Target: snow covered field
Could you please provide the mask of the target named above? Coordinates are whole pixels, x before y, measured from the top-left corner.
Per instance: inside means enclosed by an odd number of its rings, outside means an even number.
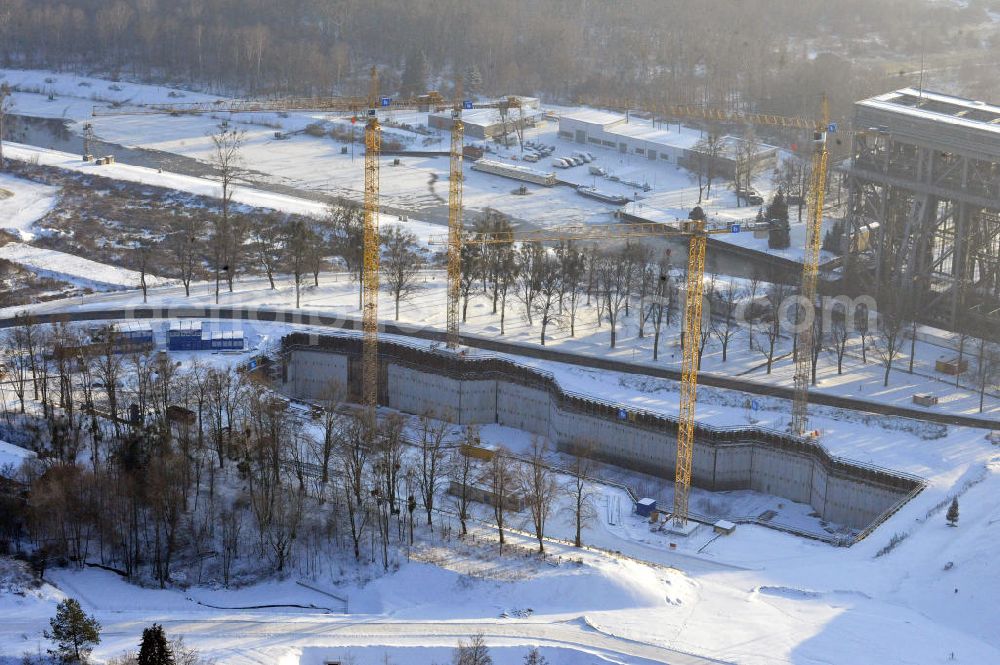
[[[22,464],[26,460],[34,458],[35,454],[32,452],[4,441],[0,441],[0,470],[7,468],[12,469],[16,471]],[[1,472],[0,475],[7,475]]]
[[[63,152],[6,142],[4,148],[6,153],[16,159],[33,162],[43,165],[130,182],[157,186],[207,197],[221,197],[220,183],[209,179],[166,172],[151,168],[118,163],[101,166],[81,161],[78,156]],[[323,217],[327,211],[327,205],[321,202],[237,185],[232,189],[232,200],[236,203],[256,208],[266,208],[287,213]],[[406,228],[424,240],[431,235],[440,235],[447,232],[442,226],[409,219],[405,222]],[[380,223],[383,227],[393,225],[399,222],[396,215],[381,214]]]
[[[78,256],[55,250],[35,247],[21,243],[8,243],[0,248],[0,258],[16,263],[43,277],[51,277],[83,287],[99,290],[126,289],[135,289],[139,287],[141,276],[138,272],[97,262]],[[169,280],[147,274],[146,279],[147,285],[154,286],[168,284]]]
[[[92,124],[97,138],[129,147],[153,149],[208,161],[212,144],[209,136],[228,114],[169,117],[150,115],[114,115],[113,105],[183,103],[226,99],[201,93],[33,70],[0,69],[0,78],[17,88],[12,96],[17,114],[63,119],[79,134],[84,123]],[[295,133],[318,121],[350,128],[348,120],[323,114],[293,112],[285,114],[235,114],[231,121],[246,130],[243,166],[275,183],[360,200],[363,192],[363,148],[358,146],[343,153],[341,142]],[[489,207],[540,226],[609,221],[616,207],[577,195],[572,187],[560,186],[550,188],[529,185],[525,196],[511,195],[518,182],[465,169],[464,203],[468,214]],[[573,185],[598,186],[600,190],[648,201],[649,206],[683,211],[682,218],[699,200],[689,172],[669,162],[652,162],[643,157],[594,148],[595,164],[619,180],[591,176],[586,165],[556,172],[560,179]],[[382,204],[410,211],[419,218],[422,212],[439,209],[447,200],[448,159],[444,157],[401,156],[399,167],[384,159],[380,192]],[[525,131],[525,138],[556,146],[554,157],[570,155],[582,146],[557,136],[557,122],[547,121]],[[756,208],[737,208],[735,198],[722,180],[716,181],[716,200],[705,204],[713,215],[746,217],[756,215]],[[386,127],[385,133],[403,142],[408,150],[430,151],[447,149],[447,135],[428,136]],[[493,158],[519,163],[520,151],[513,140],[510,148],[494,146]],[[386,120],[427,125],[426,114],[391,113]],[[756,185],[761,192],[770,191],[769,174],[762,174]],[[689,142],[697,139],[697,130],[679,128]],[[621,181],[649,184],[649,193]],[[274,135],[276,129],[293,135],[280,141]],[[537,165],[552,171],[548,157]],[[92,118],[95,106],[103,113]]]
[[[0,174],[0,229],[12,233],[24,241],[29,241],[36,237],[31,225],[50,211],[54,205],[59,189],[5,174]]]
[[[353,655],[360,665],[376,665],[387,653],[398,663],[446,662],[456,640],[481,630],[502,664],[517,663],[529,644],[541,645],[560,662],[577,665],[722,662],[752,665],[832,663],[947,663],[954,653],[956,661],[980,664],[999,662],[1000,647],[991,616],[998,578],[989,554],[1000,508],[996,490],[1000,459],[973,473],[986,479],[962,493],[963,515],[959,529],[948,529],[941,514],[918,502],[891,521],[909,536],[889,554],[876,556],[891,531],[845,551],[762,529],[741,527],[733,536],[715,539],[708,549],[745,567],[706,566],[675,560],[674,568],[661,568],[550,544],[550,562],[490,556],[494,545],[488,528],[475,529],[476,542],[457,547],[432,540],[414,550],[412,559],[396,572],[364,584],[321,584],[349,600],[348,616],[318,608],[331,606],[331,598],[296,585],[293,578],[232,591],[192,588],[186,591],[136,589],[106,571],[52,571],[48,578],[61,588],[0,594],[0,653],[13,657],[38,645],[37,632],[51,614],[54,601],[64,594],[79,598],[104,624],[106,637],[97,654],[106,657],[134,646],[141,628],[153,620],[221,662],[311,664]],[[318,609],[286,608],[216,610],[205,605],[233,608],[279,603],[316,605]]]

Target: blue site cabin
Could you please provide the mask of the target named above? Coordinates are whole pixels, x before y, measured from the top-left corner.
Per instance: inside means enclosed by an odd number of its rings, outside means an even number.
[[[643,517],[649,517],[656,508],[656,500],[651,498],[642,498],[636,504],[636,513]]]
[[[228,331],[216,331],[204,330],[201,321],[182,320],[172,322],[167,332],[167,341],[168,349],[172,351],[242,350],[244,346],[244,334],[242,330]]]

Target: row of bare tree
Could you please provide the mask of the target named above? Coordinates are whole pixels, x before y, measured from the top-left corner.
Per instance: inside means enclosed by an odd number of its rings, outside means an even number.
[[[653,336],[653,361],[660,358],[661,334],[679,322],[684,294],[677,283],[685,281],[684,272],[671,267],[668,254],[659,257],[649,245],[624,241],[618,248],[565,241],[551,248],[536,242],[515,243],[508,218],[489,209],[475,225],[463,247],[461,292],[463,322],[472,298],[484,298],[499,321],[500,335],[505,334],[507,308],[513,303],[528,326],[537,327],[542,346],[554,325],[575,336],[580,314],[591,315],[598,330],[607,322],[611,348],[615,348],[622,325],[630,322],[640,338]],[[792,356],[797,359],[799,323],[804,315],[793,287],[780,283],[767,283],[755,276],[747,280],[723,279],[713,274],[705,281],[705,317],[697,342],[699,363],[709,345],[716,344],[723,363],[729,361],[733,339],[745,337],[749,351],[762,354],[767,375],[790,342]],[[909,373],[914,371],[920,300],[916,294],[887,294],[877,303],[846,298],[824,298],[814,312],[811,370],[814,384],[821,357],[828,356],[842,376],[850,351],[859,350],[862,364],[869,363],[869,350],[884,367],[883,382],[887,386],[892,369],[909,347]],[[997,349],[987,339],[976,339],[975,371],[966,377],[973,379],[982,403],[998,372]],[[965,342],[974,338],[964,334],[960,354],[966,354]],[[677,341],[683,343],[683,331],[677,331]]]

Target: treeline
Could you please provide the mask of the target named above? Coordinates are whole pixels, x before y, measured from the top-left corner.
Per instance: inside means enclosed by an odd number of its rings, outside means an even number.
[[[542,552],[547,520],[563,490],[576,496],[578,536],[589,511],[588,463],[582,459],[574,481],[563,488],[546,464],[546,445],[536,440],[527,455],[519,458],[502,449],[492,455],[466,454],[480,443],[474,427],[453,434],[451,425],[429,417],[386,416],[374,424],[345,405],[343,387],[332,382],[314,406],[293,405],[272,388],[264,375],[195,361],[183,366],[165,353],[121,350],[110,327],[97,336],[98,344],[84,344],[84,332],[70,324],[40,325],[27,321],[7,334],[0,344],[0,357],[14,393],[4,389],[1,432],[39,455],[15,474],[28,490],[23,496],[1,492],[0,553],[29,552],[39,575],[54,562],[99,564],[116,570],[130,580],[158,584],[195,584],[214,580],[226,585],[292,569],[305,575],[328,574],[347,561],[378,563],[387,571],[399,560],[398,551],[439,526],[438,536],[450,537],[452,517],[465,535],[474,520],[472,506],[483,487],[499,499],[491,511],[500,534],[500,554],[514,510],[532,525]],[[441,501],[450,481],[456,483],[452,501]]]
[[[909,0],[864,0],[773,2],[765,0],[686,2],[679,0],[636,0],[625,5],[577,0],[542,0],[526,3],[515,0],[370,0],[176,0],[0,0],[0,57],[6,65],[83,69],[249,94],[363,92],[369,66],[382,67],[386,91],[415,90],[425,86],[447,89],[460,76],[473,93],[540,93],[555,101],[608,96],[753,107],[787,114],[814,113],[820,91],[830,92],[838,109],[858,95],[886,85],[883,76],[850,63],[869,55],[933,53],[951,48],[969,26],[986,22],[985,2],[970,2],[964,7]],[[811,59],[811,52],[843,54]]]
[[[374,531],[378,496],[391,497],[395,520],[405,467],[401,468],[403,420],[395,417],[373,429],[340,412],[339,391],[333,386],[321,415],[295,411],[259,377],[229,368],[208,367],[197,360],[183,368],[166,355],[143,352],[121,353],[109,329],[101,345],[81,344],[83,332],[69,325],[43,326],[29,323],[6,336],[2,355],[13,379],[14,400],[5,399],[4,430],[39,453],[39,461],[23,469],[20,477],[29,487],[27,503],[5,514],[4,546],[31,551],[39,568],[58,560],[98,563],[118,570],[134,581],[197,583],[213,579],[224,584],[269,572],[282,572],[295,563],[300,573],[314,572],[343,549],[361,559],[363,542],[394,536],[396,528]],[[376,462],[391,475],[387,479],[377,472]],[[388,556],[389,541],[377,545]]]

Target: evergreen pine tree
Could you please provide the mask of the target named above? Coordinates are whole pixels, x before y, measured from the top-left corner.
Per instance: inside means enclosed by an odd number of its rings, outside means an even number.
[[[407,57],[405,67],[402,75],[401,84],[402,92],[404,96],[416,96],[427,92],[427,81],[429,74],[429,65],[427,61],[425,53],[421,50],[413,50]]]
[[[480,71],[475,63],[470,63],[465,70],[463,77],[463,88],[467,96],[474,97],[480,93],[482,86],[482,77]]]
[[[144,629],[137,661],[138,665],[173,665],[175,661],[167,642],[166,636],[161,625],[154,623],[151,627]]]
[[[51,631],[47,630],[43,633],[46,639],[55,642],[57,648],[48,650],[48,653],[65,663],[86,663],[94,647],[100,643],[100,624],[95,618],[84,613],[78,601],[72,598],[68,598],[58,604],[55,617],[50,620]]]
[[[956,496],[952,501],[946,515],[946,519],[949,526],[956,526],[959,518],[959,506]]]
[[[790,245],[790,235],[788,205],[782,192],[779,191],[768,206],[765,215],[772,228],[769,233],[769,248],[776,249],[787,249]]]
[[[839,221],[834,223],[832,227],[827,232],[824,237],[822,245],[823,250],[839,255],[842,253],[844,230],[844,225]]]

